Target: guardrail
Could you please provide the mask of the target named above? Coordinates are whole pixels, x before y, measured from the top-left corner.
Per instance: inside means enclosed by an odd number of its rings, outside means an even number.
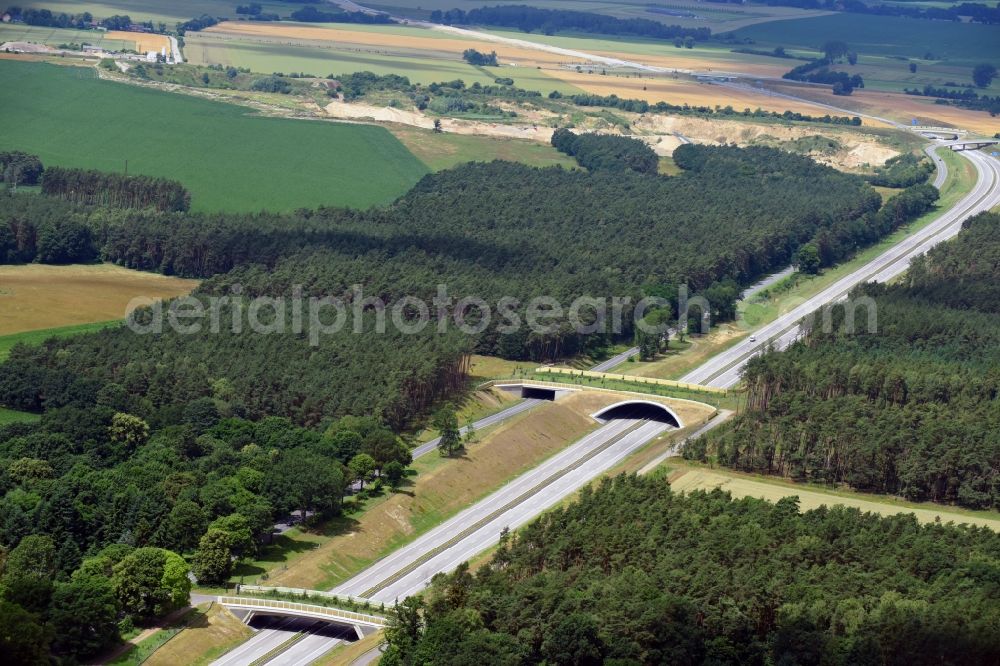
[[[253,598],[219,596],[217,602],[228,607],[234,607],[250,610],[285,611],[280,614],[298,615],[323,619],[340,620],[354,624],[362,624],[381,628],[387,625],[386,618],[379,616],[360,613],[322,606],[287,601]]]
[[[677,388],[694,392],[699,392],[725,396],[729,393],[727,389],[656,378],[575,369],[543,366],[535,370],[536,373],[549,374],[555,374],[630,382],[631,383],[657,385]]]

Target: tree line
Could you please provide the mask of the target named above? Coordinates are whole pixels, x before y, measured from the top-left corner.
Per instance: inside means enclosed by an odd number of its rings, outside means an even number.
[[[676,25],[666,25],[657,21],[643,18],[619,18],[597,13],[567,10],[542,9],[523,5],[500,5],[470,9],[433,10],[430,15],[431,22],[453,25],[478,25],[508,27],[527,32],[539,31],[548,35],[569,30],[579,32],[612,35],[622,35],[669,40],[688,37],[698,40],[707,40],[711,34],[710,28],[687,28]]]
[[[659,159],[653,150],[641,140],[627,137],[586,133],[578,135],[567,129],[559,128],[552,134],[551,143],[557,150],[575,158],[580,165],[592,171],[598,170],[622,171],[627,169],[641,173],[654,174],[658,171]]]
[[[388,644],[381,663],[386,666],[472,663],[519,664],[888,664],[985,666],[1000,660],[1000,638],[992,628],[1000,619],[996,596],[1000,537],[987,528],[919,523],[913,515],[881,516],[839,506],[801,512],[795,496],[773,503],[751,498],[737,500],[720,490],[675,494],[663,479],[621,476],[582,490],[578,502],[548,512],[513,535],[504,531],[496,553],[473,573],[465,563],[450,574],[435,576],[425,594],[402,601],[386,634]]]
[[[619,109],[636,113],[664,113],[710,117],[740,117],[767,118],[803,122],[812,122],[839,125],[861,126],[861,117],[833,116],[813,116],[787,110],[783,112],[766,111],[759,108],[751,111],[749,108],[739,111],[730,106],[722,107],[718,105],[714,107],[702,106],[676,105],[661,101],[653,103],[640,99],[621,98],[614,94],[606,96],[591,94],[578,94],[567,97],[576,106],[595,106]],[[554,91],[548,96],[553,99],[564,98],[561,93]]]
[[[154,208],[160,211],[186,211],[190,206],[190,195],[179,182],[164,178],[145,176],[127,176],[115,173],[59,167],[51,167],[46,170],[42,179],[42,193],[77,203],[123,208]]]
[[[986,4],[965,2],[952,4],[946,7],[938,7],[908,6],[904,3],[866,3],[861,0],[847,0],[842,2],[837,0],[764,0],[763,4],[773,6],[785,6],[806,9],[819,9],[829,11],[837,11],[885,16],[900,16],[919,19],[957,21],[963,21],[966,17],[972,22],[991,24],[1000,23],[1000,8],[990,6]],[[730,3],[738,0],[707,0],[711,2]]]
[[[828,324],[817,314],[805,339],[782,353],[769,353],[752,360],[746,369],[747,409],[734,422],[686,446],[684,456],[701,460],[713,459],[733,468],[833,484],[845,484],[862,491],[895,494],[911,500],[928,500],[982,509],[1000,507],[1000,409],[1000,290],[998,283],[1000,214],[984,213],[966,222],[958,237],[913,262],[904,284],[889,286],[868,285],[853,295],[855,299],[868,298],[872,307],[859,306],[850,331],[846,313],[839,307],[826,315]],[[870,317],[877,317],[877,331],[869,331]]]

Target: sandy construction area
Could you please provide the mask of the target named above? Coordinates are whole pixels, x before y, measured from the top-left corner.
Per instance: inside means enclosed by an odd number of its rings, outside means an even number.
[[[340,119],[369,120],[380,122],[394,123],[429,129],[434,128],[434,119],[420,112],[354,102],[348,103],[333,101],[323,109],[329,116]],[[554,130],[550,127],[526,125],[513,125],[447,118],[440,118],[443,131],[451,133],[534,140],[548,143]]]
[[[171,47],[168,37],[164,35],[124,31],[108,31],[105,38],[113,40],[130,41],[136,43],[136,50],[141,53],[152,51],[160,52],[164,47],[169,55]]]
[[[123,319],[127,313],[127,306],[132,299],[139,297],[154,299],[168,298],[187,294],[198,285],[198,281],[130,270],[110,264],[61,266],[29,264],[17,266],[0,266],[0,335],[86,323]]]
[[[698,143],[721,145],[732,144],[743,146],[792,141],[818,135],[835,139],[841,144],[841,149],[831,153],[810,155],[817,161],[837,167],[851,169],[869,165],[881,164],[900,153],[885,145],[875,137],[856,130],[845,130],[822,125],[810,126],[752,122],[743,122],[735,120],[711,120],[693,117],[646,114],[633,123],[633,129],[648,135],[661,135],[680,134]]]

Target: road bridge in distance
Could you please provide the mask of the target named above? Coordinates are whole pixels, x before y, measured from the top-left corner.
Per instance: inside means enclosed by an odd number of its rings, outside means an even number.
[[[945,144],[947,146],[953,151],[976,150],[1000,143],[1000,140],[996,139],[972,139],[966,140],[951,141]]]

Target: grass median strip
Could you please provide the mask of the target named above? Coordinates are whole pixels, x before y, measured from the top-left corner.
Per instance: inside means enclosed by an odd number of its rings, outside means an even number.
[[[646,422],[638,422],[572,464],[551,475],[538,484],[469,526],[447,541],[425,553],[413,562],[376,585],[363,592],[360,596],[369,597],[404,577],[429,560],[453,546],[512,508],[517,506],[553,483],[584,464],[642,426]]]

